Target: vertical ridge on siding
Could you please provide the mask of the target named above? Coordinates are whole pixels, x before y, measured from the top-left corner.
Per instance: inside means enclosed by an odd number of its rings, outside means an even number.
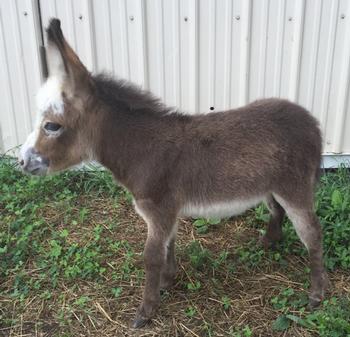
[[[188,55],[189,87],[189,93],[187,101],[187,106],[188,112],[193,113],[198,113],[198,64],[197,60],[198,56],[198,6],[198,0],[186,0],[189,2],[188,7],[188,15],[190,19],[189,21],[188,34],[189,34],[187,43]]]
[[[311,65],[309,66],[308,90],[308,94],[307,107],[310,111],[314,111],[315,91],[315,87],[317,68],[317,61],[319,53],[320,41],[321,24],[322,10],[322,2],[317,0],[314,4],[316,7],[316,11],[314,16],[313,33],[312,47],[313,51],[311,54],[312,59],[311,60]]]
[[[17,67],[18,67],[16,83],[20,86],[20,90],[17,91],[17,94],[21,96],[18,104],[21,104],[22,108],[15,112],[15,118],[16,122],[15,126],[16,130],[16,136],[17,142],[22,142],[24,137],[20,137],[18,131],[19,121],[23,122],[22,127],[24,127],[25,132],[28,133],[31,131],[31,114],[29,110],[30,105],[29,101],[25,67],[24,66],[23,59],[22,55],[24,55],[22,45],[21,37],[21,33],[20,29],[13,28],[13,39],[17,57],[18,58]],[[17,0],[11,1],[12,15],[13,22],[15,27],[20,27],[19,16],[19,12],[17,4]]]
[[[119,0],[121,7],[122,5],[122,10],[120,11],[121,25],[122,25],[121,30],[123,31],[124,28],[125,34],[123,34],[124,39],[124,43],[121,44],[124,48],[124,63],[125,67],[127,70],[127,79],[131,79],[130,59],[129,54],[130,56],[129,43],[129,38],[128,19],[128,15],[126,1],[128,0]]]
[[[0,6],[0,40],[2,43],[2,47],[0,51],[0,56],[2,53],[2,64],[1,69],[6,69],[5,71],[6,81],[4,81],[3,89],[4,89],[3,93],[7,92],[7,100],[9,103],[8,110],[4,108],[5,114],[1,116],[6,122],[5,128],[3,128],[3,123],[1,126],[1,131],[3,151],[5,151],[17,145],[18,143],[18,137],[17,132],[16,121],[14,111],[15,109],[13,91],[11,86],[10,73],[10,66],[8,60],[8,49],[6,45],[3,17],[2,16],[2,9]],[[5,100],[1,100],[1,106],[3,107],[4,101]],[[4,77],[1,78],[4,80]]]
[[[127,16],[128,41],[130,69],[130,79],[135,82],[139,85],[143,86],[143,88],[147,88],[148,84],[147,74],[146,47],[146,39],[145,28],[146,30],[145,19],[146,21],[144,6],[142,0],[127,0],[125,4],[127,12]]]
[[[162,43],[162,48],[160,57],[163,59],[163,67],[162,81],[164,82],[163,99],[170,106],[174,107],[179,105],[177,102],[178,99],[177,80],[178,75],[176,65],[178,63],[179,43],[176,33],[178,32],[178,15],[176,5],[179,2],[173,0],[165,2],[161,0],[156,0],[161,2],[162,12],[160,13],[161,17],[158,22],[162,25],[159,29],[161,30],[161,38],[158,38],[158,43]],[[149,60],[148,58],[149,65],[152,64],[151,54],[152,48],[152,43],[151,34],[148,30],[148,52]],[[152,70],[150,66],[149,73],[150,87],[152,84]],[[148,20],[148,28],[152,24],[151,17],[147,12]]]
[[[280,97],[281,93],[282,71],[283,62],[283,58],[284,54],[283,54],[285,35],[286,11],[286,0],[282,0],[278,2],[278,6],[277,27],[276,26],[277,34],[276,32],[277,37],[276,41],[280,44],[280,46],[276,46],[275,51],[274,57],[275,61],[274,78],[273,95],[279,97]]]
[[[143,85],[142,83],[143,88],[148,90],[150,85],[149,84],[149,76],[148,59],[148,55],[147,51],[148,47],[147,40],[147,23],[146,8],[145,4],[143,0],[140,0],[140,4],[141,10],[140,8],[141,16],[141,25],[140,25],[142,40],[142,47],[141,45],[142,52],[142,56],[141,61],[142,65],[143,77]]]
[[[321,97],[322,102],[321,106],[320,119],[322,130],[325,135],[326,131],[326,125],[328,114],[329,104],[329,100],[331,81],[333,66],[333,61],[335,42],[335,38],[337,26],[337,20],[339,4],[339,0],[334,0],[332,3],[331,13],[330,14],[331,28],[328,35],[327,39],[328,51],[326,55],[326,67],[324,70],[325,78],[322,91],[322,99]],[[328,141],[330,141],[326,140],[326,145]]]
[[[51,12],[52,13],[56,16],[57,16],[57,7],[56,0],[51,1],[53,2],[48,2],[49,4],[49,9]]]
[[[198,46],[198,0],[180,0],[180,15],[181,21],[179,35],[180,33],[180,55],[181,61],[180,66],[181,96],[182,108],[189,113],[196,113],[198,106],[198,64],[197,60]]]
[[[339,91],[337,99],[337,107],[335,117],[335,123],[333,141],[332,147],[334,153],[340,153],[342,152],[344,132],[345,130],[345,125],[347,106],[349,103],[350,79],[350,43],[345,43],[343,51],[343,58],[341,62],[342,63],[341,67],[342,71],[340,75],[339,84]],[[344,18],[340,20],[345,21],[346,29],[345,28],[344,39],[346,41],[350,41],[350,19],[349,21],[350,10],[349,6],[345,15],[343,12]]]
[[[94,20],[92,12],[92,5],[91,0],[85,0],[83,4],[83,11],[85,18],[85,20],[83,20],[84,30],[85,34],[84,39],[86,42],[86,48],[88,49],[87,54],[87,63],[86,65],[89,70],[94,71],[96,70],[96,56],[95,52],[96,48],[95,36],[94,31],[95,33],[94,24]]]
[[[174,8],[174,50],[175,50],[174,57],[174,86],[175,92],[174,94],[176,98],[175,101],[178,107],[182,107],[182,99],[181,94],[182,90],[181,85],[181,46],[180,23],[181,19],[180,2],[175,0],[173,0]]]
[[[107,37],[108,35],[107,41],[109,41],[110,47],[110,53],[108,53],[106,54],[110,57],[108,59],[109,67],[113,72],[115,71],[114,58],[114,51],[112,33],[112,27],[111,20],[112,22],[111,14],[112,16],[111,5],[110,0],[107,0],[107,7],[108,15],[107,17],[108,19],[106,23],[107,31]]]
[[[294,20],[294,25],[295,25],[293,33],[294,38],[293,41],[293,46],[291,58],[292,62],[290,70],[290,76],[289,99],[293,101],[298,101],[298,94],[300,69],[301,47],[303,30],[304,20],[305,4],[304,0],[297,0],[295,5],[296,7],[295,12],[295,16],[296,20]]]
[[[267,44],[268,36],[269,16],[270,0],[263,0],[263,6],[264,14],[262,19],[261,17],[261,33],[262,37],[260,41],[259,56],[259,61],[258,90],[258,98],[265,97],[265,87],[267,60]]]
[[[69,32],[71,39],[72,48],[76,51],[78,47],[77,43],[77,39],[75,25],[75,19],[74,2],[72,1],[66,1],[65,4],[65,9],[67,14],[67,18],[71,18],[68,20],[69,26]]]
[[[160,0],[153,0],[155,1],[145,3],[145,11],[146,9],[145,17],[147,18],[145,28],[147,39],[146,43],[147,47],[147,65],[149,88],[152,92],[163,99],[165,99],[165,94],[167,90],[164,78],[165,76],[165,60],[164,55],[165,51],[164,44],[164,34],[165,28],[163,24],[164,18],[164,3]]]
[[[209,88],[208,93],[208,98],[209,100],[208,105],[205,109],[206,112],[210,111],[210,107],[215,109],[216,104],[215,99],[215,87],[216,65],[216,45],[217,41],[216,36],[216,17],[217,13],[216,8],[217,7],[216,0],[211,0],[209,3],[210,8],[208,12],[212,15],[209,15],[209,20],[208,24],[209,28],[209,48],[208,52],[209,56],[208,61],[208,72],[210,80],[208,84]]]
[[[20,83],[23,94],[22,109],[21,119],[24,125],[26,132],[29,133],[32,129],[33,126],[32,123],[30,107],[31,107],[29,96],[28,81],[26,69],[23,56],[20,59],[19,68],[22,79],[19,83]],[[17,47],[19,55],[25,55],[23,48],[23,42],[22,38],[23,30],[21,29],[18,33],[17,37],[18,43]],[[18,7],[18,0],[12,3],[16,6],[16,12],[15,19],[17,27],[22,27],[20,20],[19,13],[20,11]],[[25,11],[27,7],[23,1],[21,4],[25,10],[21,10],[21,13]],[[20,142],[24,141],[23,136],[18,136]],[[28,11],[30,10],[28,7]]]
[[[241,44],[240,67],[240,72],[239,76],[240,80],[240,86],[241,88],[238,101],[238,105],[243,105],[248,103],[249,77],[249,71],[250,49],[250,33],[251,11],[251,0],[244,0],[242,7],[242,22],[240,44]]]
[[[160,69],[160,75],[159,73],[160,79],[160,96],[164,99],[167,88],[167,84],[165,80],[165,65],[164,44],[164,32],[165,28],[164,21],[164,6],[162,1],[160,1],[159,6],[160,7],[159,12],[159,25],[160,29],[159,36],[159,44],[160,60],[161,64]]]
[[[193,41],[193,47],[191,48],[192,72],[192,79],[191,94],[193,98],[193,102],[191,111],[195,113],[199,113],[198,106],[199,105],[198,98],[198,92],[199,82],[198,61],[197,63],[198,57],[198,22],[199,24],[198,9],[199,6],[198,1],[200,0],[192,0],[193,4],[191,7],[191,15],[193,15],[194,21],[191,31],[191,41]]]
[[[224,109],[228,109],[231,108],[231,87],[232,89],[231,80],[231,76],[232,68],[231,64],[232,52],[232,23],[233,19],[232,17],[233,9],[232,0],[226,0],[225,4],[227,8],[225,18],[225,39],[226,43],[225,44],[224,63],[224,67],[225,71],[223,80],[224,100]]]

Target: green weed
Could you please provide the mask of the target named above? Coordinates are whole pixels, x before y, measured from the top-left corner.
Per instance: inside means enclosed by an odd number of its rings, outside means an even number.
[[[312,330],[317,332],[319,336],[324,337],[332,336],[337,337],[341,337],[350,336],[350,302],[349,298],[338,299],[334,297],[329,300],[325,300],[323,303],[323,307],[311,313],[306,313],[303,311],[299,311],[300,315],[298,316],[292,313],[288,313],[290,309],[284,299],[281,303],[279,299],[276,303],[272,298],[275,305],[281,306],[284,310],[283,314],[279,315],[272,325],[272,329],[278,331],[283,331],[288,329],[293,323],[301,326],[307,329]],[[294,294],[290,293],[289,292],[288,297]]]
[[[211,254],[210,251],[202,247],[199,241],[192,241],[186,248],[186,253],[189,257],[192,266],[196,269],[203,269],[204,267],[210,259]]]
[[[231,328],[229,332],[229,335],[235,337],[249,337],[253,336],[253,332],[249,325],[245,325],[242,329],[238,328]]]
[[[216,225],[220,223],[222,221],[219,219],[214,219],[216,218],[211,219],[201,218],[197,218],[193,223],[194,227],[195,227],[198,234],[204,234],[208,232],[211,225]]]

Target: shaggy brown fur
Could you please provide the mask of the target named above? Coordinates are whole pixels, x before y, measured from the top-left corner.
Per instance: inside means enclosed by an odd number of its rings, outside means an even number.
[[[267,203],[271,216],[263,242],[266,247],[282,237],[281,226],[285,211],[293,223],[300,238],[306,246],[310,256],[311,282],[310,305],[317,305],[323,297],[327,282],[322,260],[322,237],[319,223],[313,208],[314,191],[321,159],[321,136],[317,121],[301,106],[282,99],[264,99],[234,110],[192,116],[173,112],[150,94],[125,81],[117,81],[103,75],[92,76],[86,70],[64,39],[58,19],[53,19],[48,29],[49,47],[57,49],[62,58],[61,74],[63,81],[64,112],[60,115],[49,109],[45,111],[39,135],[32,151],[47,163],[48,172],[61,170],[87,159],[97,160],[114,174],[115,178],[133,193],[136,209],[148,224],[148,236],[144,252],[146,280],[143,298],[132,326],[139,327],[145,324],[154,314],[160,303],[160,288],[171,286],[176,272],[175,250],[176,220],[179,216],[233,215],[262,201]],[[49,136],[43,129],[47,120],[56,123],[61,131],[55,136]],[[27,172],[31,170],[27,160]]]

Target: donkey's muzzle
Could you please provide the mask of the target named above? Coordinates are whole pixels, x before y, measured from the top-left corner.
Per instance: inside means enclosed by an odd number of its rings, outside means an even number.
[[[44,175],[47,173],[49,166],[49,160],[46,158],[42,156],[32,147],[29,147],[23,154],[22,158],[20,158],[20,164],[23,171],[30,174],[35,175]]]

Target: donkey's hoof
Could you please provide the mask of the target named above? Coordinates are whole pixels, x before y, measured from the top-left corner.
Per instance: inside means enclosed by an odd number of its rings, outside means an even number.
[[[150,319],[148,319],[141,317],[135,317],[135,318],[132,322],[131,327],[135,329],[138,329],[143,327],[148,323],[150,322]]]
[[[133,329],[134,328],[139,328],[143,327],[149,322],[150,322],[151,318],[154,317],[155,313],[158,308],[160,304],[160,294],[159,294],[156,300],[150,301],[148,301],[141,303],[136,312],[135,317],[131,325]]]
[[[269,236],[265,234],[266,235],[263,235],[259,238],[260,244],[266,251],[269,250],[276,250],[277,248],[277,244],[282,241],[282,234],[276,234],[272,237]]]
[[[276,241],[274,241],[269,238],[265,235],[264,235],[259,238],[259,240],[260,246],[266,251],[270,250],[274,250],[276,247]]]
[[[315,310],[318,306],[319,307],[322,301],[322,299],[321,298],[317,298],[309,297],[309,302],[308,306],[311,311]]]
[[[269,240],[266,236],[267,235],[264,235],[259,237],[259,244],[264,250],[268,250],[269,249],[271,244]]]
[[[321,282],[318,286],[316,290],[311,291],[309,297],[309,304],[308,306],[310,310],[313,310],[317,308],[321,303],[325,297],[325,294],[329,291],[330,285],[330,281],[326,272],[322,272],[324,273],[319,277],[320,282]]]
[[[161,278],[160,287],[163,290],[168,290],[172,288],[174,286],[175,282],[175,276],[170,276],[172,277],[163,277]]]

